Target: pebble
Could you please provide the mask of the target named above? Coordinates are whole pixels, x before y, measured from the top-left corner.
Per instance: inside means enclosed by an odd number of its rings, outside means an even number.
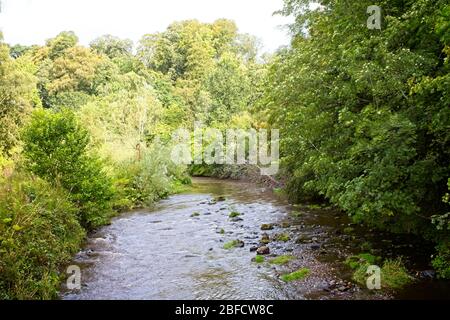
[[[256,251],[258,255],[265,255],[270,254],[270,250],[269,247],[265,246],[261,246],[263,247],[258,248]]]

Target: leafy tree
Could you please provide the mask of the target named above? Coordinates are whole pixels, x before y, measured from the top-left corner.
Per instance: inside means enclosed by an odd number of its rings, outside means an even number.
[[[101,58],[93,53],[88,49],[81,47],[73,47],[66,50],[63,55],[54,60],[49,73],[50,83],[46,86],[50,94],[56,94],[63,91],[82,91],[88,93],[93,93],[93,81],[96,75],[96,68],[101,64]]]
[[[291,48],[281,51],[272,63],[263,104],[270,114],[271,125],[282,129],[282,152],[284,164],[289,173],[288,190],[292,197],[299,200],[309,197],[324,197],[348,212],[356,221],[392,231],[417,233],[439,242],[448,240],[448,232],[436,229],[430,216],[446,214],[448,207],[440,201],[447,188],[446,184],[449,174],[449,129],[448,60],[446,56],[448,48],[447,27],[444,17],[448,7],[446,1],[421,0],[417,1],[382,1],[378,4],[383,8],[384,20],[382,31],[370,30],[366,27],[368,1],[350,2],[344,0],[318,1],[321,6],[318,10],[311,9],[311,0],[287,0],[284,13],[297,17],[292,29],[296,33]]]
[[[78,38],[73,31],[65,31],[60,33],[57,37],[47,40],[46,44],[49,49],[49,58],[53,60],[57,59],[64,54],[65,50],[72,48],[76,46],[78,42]]]
[[[18,44],[17,45],[11,46],[10,49],[10,56],[15,59],[20,57],[31,50],[32,50],[32,47],[31,47]]]
[[[262,44],[260,40],[254,36],[247,34],[238,34],[235,40],[236,49],[238,53],[247,63],[256,61],[258,54],[262,46]]]
[[[37,80],[34,75],[35,69],[31,61],[25,57],[14,60],[9,56],[9,51],[8,47],[0,42],[0,148],[5,152],[10,153],[13,147],[17,145],[19,141],[18,133],[19,129],[24,123],[27,117],[34,106],[39,106],[40,102],[37,94],[36,85]]]
[[[117,37],[110,35],[106,35],[96,39],[90,43],[90,48],[94,50],[97,54],[103,54],[107,56],[111,59],[118,58],[123,56],[127,56],[132,54],[133,42],[127,38],[123,40]]]
[[[98,159],[88,154],[89,135],[86,130],[79,125],[73,113],[66,110],[57,113],[47,110],[36,110],[33,114],[30,122],[25,128],[23,133],[24,149],[24,155],[26,159],[26,167],[33,173],[56,186],[61,186],[70,193],[70,198],[78,207],[80,211],[79,219],[83,226],[91,228],[105,223],[110,213],[110,200],[112,196],[112,187],[111,180],[104,174],[101,163]]]
[[[254,63],[257,53],[256,41],[248,36],[238,34],[236,24],[232,21],[221,19],[209,24],[203,23],[193,20],[172,23],[165,32],[143,36],[138,49],[138,56],[145,65],[153,71],[166,77],[172,81],[173,88],[170,93],[183,102],[188,108],[183,111],[186,115],[183,123],[199,120],[215,125],[226,122],[233,114],[244,109],[247,105],[250,93],[249,86],[252,76],[249,71]]]
[[[247,107],[248,99],[251,90],[249,78],[247,73],[247,69],[235,55],[228,54],[221,57],[213,71],[211,73],[206,83],[206,87],[213,101],[208,109],[208,124],[215,122],[217,124],[227,124],[229,119],[234,115],[242,111]]]
[[[235,41],[238,36],[238,29],[236,23],[233,21],[225,19],[219,19],[212,23],[210,27],[212,31],[212,39],[214,48],[216,55],[216,57],[220,57],[224,53],[232,51],[234,49]]]

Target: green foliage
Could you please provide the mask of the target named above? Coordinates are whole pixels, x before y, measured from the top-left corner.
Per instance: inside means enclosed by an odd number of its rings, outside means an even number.
[[[234,240],[229,242],[228,242],[224,244],[223,249],[228,250],[230,250],[234,248],[239,247],[243,244],[242,243],[240,240]]]
[[[281,278],[283,281],[288,282],[296,281],[305,279],[307,277],[310,275],[310,270],[306,268],[302,268],[289,274],[282,275]]]
[[[91,50],[77,45],[77,36],[71,32],[63,32],[55,38],[48,40],[46,47],[35,47],[30,51],[29,56],[31,56],[38,68],[37,75],[39,79],[38,87],[44,107],[62,108],[67,107],[78,108],[87,102],[90,96],[96,94],[100,87],[105,85],[105,82],[114,77],[117,66],[105,56],[100,55]]]
[[[250,95],[250,80],[242,63],[236,55],[226,54],[218,61],[216,66],[209,76],[206,81],[206,87],[212,100],[212,104],[208,109],[208,117],[205,121],[209,124],[216,125],[227,122],[234,115],[246,109]]]
[[[72,48],[76,46],[78,42],[78,38],[73,31],[65,31],[58,34],[55,38],[47,40],[46,44],[49,50],[49,57],[53,60],[63,55],[66,50]]]
[[[10,47],[10,56],[14,59],[16,59],[22,56],[26,53],[30,51],[32,49],[31,47],[18,44],[15,45]]]
[[[97,67],[100,67],[102,61],[100,57],[92,53],[89,49],[81,47],[72,47],[65,50],[61,56],[55,59],[49,72],[49,82],[46,88],[50,94],[56,95],[61,92],[68,91],[79,91],[88,93],[92,93],[94,80],[96,76]]]
[[[287,192],[296,201],[325,197],[333,204],[349,213],[355,221],[393,232],[414,233],[438,242],[449,237],[447,228],[437,229],[432,223],[432,216],[438,225],[446,224],[449,206],[441,201],[447,190],[447,181],[450,174],[450,120],[448,19],[448,2],[441,0],[427,0],[400,2],[382,1],[376,4],[383,8],[383,28],[381,32],[367,29],[366,8],[374,3],[369,1],[349,2],[344,0],[330,1],[318,1],[325,10],[313,10],[308,6],[314,1],[302,0],[286,0],[283,12],[297,17],[292,29],[296,33],[291,48],[280,51],[271,61],[263,97],[259,103],[262,119],[267,119],[272,127],[281,129],[281,161],[288,177]]]
[[[211,177],[215,175],[215,170],[214,166],[211,166],[203,164],[194,164],[190,166],[190,170],[189,171],[190,175],[194,176],[195,177]]]
[[[143,78],[135,74],[130,74],[121,78],[119,82],[114,84],[114,88],[109,88],[110,92],[99,98],[91,101],[79,109],[77,113],[79,120],[89,131],[92,138],[91,144],[102,157],[109,158],[116,163],[135,157],[140,149],[143,154],[147,140],[151,140],[150,136],[157,135],[158,131],[158,120],[163,112],[161,104],[157,99],[152,89],[145,85]],[[120,154],[116,150],[121,150]]]
[[[37,95],[36,84],[37,80],[33,73],[35,69],[30,60],[24,57],[14,60],[9,56],[9,48],[0,42],[0,148],[7,153],[11,153],[12,149],[19,144],[19,129],[25,122],[29,114],[34,106],[39,106],[40,102]]]
[[[235,218],[240,216],[241,214],[238,212],[232,211],[234,212],[232,212],[229,214],[229,218]]]
[[[353,269],[357,269],[361,267],[362,266],[379,264],[381,262],[382,258],[377,256],[374,256],[368,253],[363,253],[356,256],[352,256],[347,258],[345,262],[345,263]]]
[[[107,56],[111,59],[118,58],[123,56],[132,55],[133,42],[127,39],[125,40],[115,37],[111,35],[106,35],[96,39],[90,43],[90,47],[98,54],[103,54]]]
[[[384,285],[389,288],[398,289],[403,287],[413,282],[414,278],[410,276],[401,259],[396,259],[390,260],[385,261],[381,270],[381,275],[382,287]]]
[[[129,159],[114,165],[115,173],[114,183],[116,192],[115,196],[114,205],[117,209],[130,209],[136,207],[148,206],[160,199],[166,197],[174,192],[177,186],[177,182],[189,183],[182,167],[172,164],[169,157],[169,149],[159,145],[153,145],[147,150],[143,152],[141,159]]]
[[[77,216],[78,209],[68,200],[68,193],[60,188],[56,188],[48,183],[32,175],[17,172],[7,178],[0,176],[0,299],[55,299],[60,281],[59,271],[62,266],[70,261],[72,257],[78,250],[84,237],[85,233],[78,223]]]
[[[145,35],[140,42],[137,55],[144,65],[158,74],[164,75],[159,79],[170,80],[174,89],[165,91],[171,96],[171,100],[181,101],[186,107],[181,117],[191,128],[194,120],[200,120],[209,125],[221,127],[236,114],[248,108],[252,95],[251,88],[252,82],[256,81],[260,67],[253,61],[257,51],[257,44],[251,37],[238,34],[234,22],[222,19],[211,24],[201,23],[195,20],[191,20],[173,23],[162,33]]]
[[[285,233],[281,233],[283,234],[277,234],[274,239],[277,241],[283,242],[287,242],[291,239],[290,238],[289,234]]]
[[[437,254],[435,258],[434,258],[432,262],[433,266],[437,271],[439,277],[443,279],[450,279],[450,243],[446,242],[448,243],[443,243],[438,246],[437,250]]]
[[[384,289],[400,289],[413,282],[414,278],[410,276],[401,258],[396,259],[384,261],[383,265],[381,268],[381,287]],[[376,265],[376,263],[380,261],[379,257],[375,257],[365,254],[367,255],[360,255],[360,259],[356,265],[351,265],[355,262],[350,262],[350,265],[355,271],[353,275],[353,279],[362,286],[366,286],[366,282],[368,277],[367,270],[370,265]]]
[[[110,201],[112,197],[112,181],[104,174],[101,162],[87,153],[89,138],[87,131],[79,125],[73,113],[69,111],[62,111],[58,113],[44,110],[36,110],[33,114],[30,122],[24,130],[23,134],[24,148],[24,155],[26,159],[26,167],[32,172],[55,186],[61,186],[70,193],[70,197],[80,210],[80,222],[85,226],[90,228],[98,226],[106,222],[111,212]]]

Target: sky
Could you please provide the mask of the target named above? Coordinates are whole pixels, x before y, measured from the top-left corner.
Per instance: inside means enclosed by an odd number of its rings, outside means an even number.
[[[170,23],[181,20],[192,19],[197,19],[202,22],[212,22],[219,18],[225,18],[233,20],[237,23],[240,32],[255,35],[262,41],[264,52],[272,52],[281,46],[289,44],[289,36],[284,26],[292,20],[289,18],[273,16],[273,12],[282,8],[283,0],[0,0],[1,5],[0,20],[0,29],[3,33],[6,43],[28,45],[37,44],[42,45],[46,40],[55,36],[62,31],[74,31],[80,39],[81,44],[86,45],[99,36],[107,34],[130,39],[136,43],[144,34],[164,31]]]

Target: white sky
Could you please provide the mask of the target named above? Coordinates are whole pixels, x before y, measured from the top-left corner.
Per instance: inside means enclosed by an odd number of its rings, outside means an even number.
[[[136,42],[145,34],[165,30],[168,25],[174,21],[190,19],[197,19],[203,22],[211,22],[219,18],[226,18],[234,20],[237,24],[241,32],[253,34],[262,40],[264,47],[264,51],[274,51],[280,46],[289,44],[289,38],[286,31],[281,27],[291,20],[271,14],[282,7],[283,0],[0,0],[2,7],[0,14],[0,28],[7,43],[28,45],[35,44],[44,44],[45,40],[53,37],[61,31],[75,31],[79,38],[81,43],[85,45],[97,37],[106,34],[110,34],[123,38],[129,38]]]

